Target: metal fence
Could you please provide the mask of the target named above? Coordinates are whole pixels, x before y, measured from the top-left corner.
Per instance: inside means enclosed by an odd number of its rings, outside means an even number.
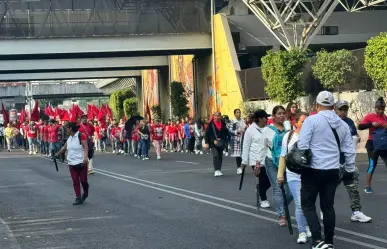
[[[0,1],[0,34],[0,39],[15,38],[79,37],[98,36],[117,36],[137,34],[210,32],[210,0],[50,0],[28,1]]]
[[[267,83],[263,80],[262,75],[261,68],[252,68],[250,69],[242,70],[237,72],[239,76],[243,92],[244,92],[244,98],[246,101],[251,100],[263,100],[269,98],[264,89]],[[373,82],[368,76],[363,66],[364,64],[364,49],[360,49],[352,51],[358,59],[355,68],[352,80],[347,84],[332,90],[341,92],[348,91],[356,91],[365,90],[369,91],[373,89]],[[311,66],[313,62],[306,65],[304,71],[304,75],[301,81],[303,85],[304,90],[306,94],[316,94],[322,90],[324,90],[324,88],[318,80],[313,77]]]

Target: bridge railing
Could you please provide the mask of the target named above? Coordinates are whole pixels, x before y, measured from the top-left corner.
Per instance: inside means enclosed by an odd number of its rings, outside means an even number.
[[[156,1],[146,0],[115,1],[109,0],[42,0],[38,1],[0,1],[0,13],[4,14],[0,21],[0,38],[33,38],[70,37],[113,36],[164,33],[187,33],[210,32],[210,0],[160,0]]]

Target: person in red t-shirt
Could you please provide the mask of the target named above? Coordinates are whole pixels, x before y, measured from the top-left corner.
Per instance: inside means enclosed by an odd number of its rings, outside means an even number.
[[[159,120],[155,120],[155,122],[153,126],[152,124],[151,131],[151,139],[153,142],[158,160],[162,159],[161,158],[161,150],[163,139],[164,132],[164,128],[162,124],[161,124]]]
[[[168,127],[168,138],[169,140],[170,148],[169,148],[171,152],[174,151],[176,151],[176,145],[178,137],[178,127],[173,123],[171,123]]]
[[[114,147],[115,151],[114,151],[118,156],[119,152],[119,140],[120,132],[120,128],[118,127],[114,124],[112,125],[111,134],[112,140],[114,144]]]
[[[184,143],[185,139],[185,136],[184,131],[185,123],[184,119],[181,119],[181,121],[178,126],[179,127],[179,131],[178,136],[179,134],[180,151],[183,153],[186,149],[185,142]]]
[[[169,132],[169,126],[171,125],[171,121],[170,118],[166,124],[165,123],[164,132],[164,150],[167,151],[168,151],[168,148],[170,148],[169,141],[169,135],[168,130]]]
[[[37,144],[38,146],[37,139],[39,131],[39,128],[35,121],[31,120],[29,125],[26,128],[27,137],[29,145],[29,154],[31,155],[32,153],[36,154],[37,152]]]
[[[91,151],[95,148],[94,147],[93,137],[95,129],[94,126],[89,123],[87,119],[87,115],[85,113],[81,118],[81,123],[79,123],[79,132],[86,135],[88,139],[89,149],[89,151]],[[93,159],[92,161],[93,155],[95,153],[87,153],[89,154],[88,173],[89,174],[94,174],[93,167]]]
[[[50,146],[49,150],[52,157],[61,149],[61,144],[59,140],[59,130],[60,126],[56,124],[55,120],[51,119],[49,123],[48,134]]]
[[[365,116],[361,122],[358,126],[359,130],[363,130],[368,129],[369,131],[369,137],[365,147],[366,147],[369,161],[369,166],[367,172],[366,178],[365,193],[373,193],[371,185],[373,174],[377,165],[378,160],[379,156],[381,157],[386,167],[387,167],[387,150],[379,150],[375,151],[373,143],[373,131],[381,129],[387,129],[387,117],[385,114],[385,110],[386,104],[383,98],[381,97],[375,102],[375,113],[371,113]]]
[[[101,151],[101,126],[100,122],[96,122],[95,125],[94,137],[94,141],[96,149],[96,151]]]

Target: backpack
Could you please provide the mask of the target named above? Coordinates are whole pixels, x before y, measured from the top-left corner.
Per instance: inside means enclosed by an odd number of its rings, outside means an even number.
[[[87,137],[88,151],[88,158],[91,159],[93,157],[94,153],[94,146],[93,142],[89,139]],[[80,132],[78,132],[78,137],[80,145],[82,145],[81,141],[82,141],[81,139],[82,133]]]
[[[385,129],[376,129],[372,134],[373,139],[372,140],[374,148],[374,151],[387,151],[387,130]]]
[[[271,149],[270,147],[270,150],[272,154],[272,161],[274,166],[278,168],[280,156],[281,154],[283,137],[287,132],[286,130],[280,131],[275,127],[273,126],[269,126],[269,128],[273,130],[275,133],[272,144],[273,145]]]

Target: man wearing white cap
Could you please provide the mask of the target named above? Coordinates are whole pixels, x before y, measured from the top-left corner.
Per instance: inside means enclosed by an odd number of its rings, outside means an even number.
[[[355,159],[356,155],[349,126],[334,112],[335,101],[332,93],[327,91],[323,91],[318,94],[316,101],[317,114],[306,118],[299,135],[298,148],[302,150],[311,150],[312,154],[311,168],[302,173],[301,178],[302,187],[301,190],[301,196],[302,208],[308,224],[312,233],[312,249],[328,248],[333,249],[333,241],[336,217],[335,219],[334,201],[336,189],[341,182],[340,169],[340,165],[344,165],[345,173],[347,179],[353,178],[353,173],[355,170]],[[315,203],[318,195],[320,196],[320,206],[324,216],[324,241],[321,235],[321,228],[316,211]]]

